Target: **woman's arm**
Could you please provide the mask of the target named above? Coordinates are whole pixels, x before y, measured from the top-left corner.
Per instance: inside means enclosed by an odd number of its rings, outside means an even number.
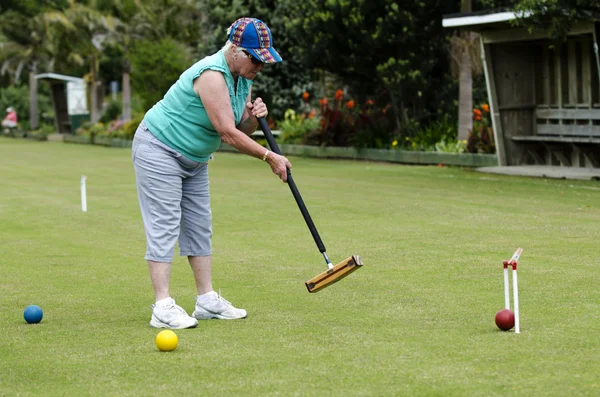
[[[246,101],[246,106],[242,115],[241,121],[238,125],[237,128],[249,136],[255,131],[258,125],[257,119],[251,113],[252,106],[253,106],[251,98],[251,92],[252,94],[251,87]],[[256,99],[262,101],[260,98]]]
[[[236,127],[228,91],[224,77],[220,72],[208,70],[200,75],[194,82],[194,90],[201,99],[210,120],[214,128],[221,136],[222,140],[242,153],[261,159],[266,155],[266,149],[247,136],[245,133]],[[287,181],[287,173],[286,168],[291,168],[290,162],[283,156],[278,155],[272,152],[268,152],[266,159],[275,174],[279,176],[283,181]],[[247,106],[245,111],[251,112]]]

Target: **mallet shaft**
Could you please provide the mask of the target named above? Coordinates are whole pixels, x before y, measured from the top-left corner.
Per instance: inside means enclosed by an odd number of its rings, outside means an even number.
[[[287,168],[287,182],[299,208],[310,231],[317,246],[324,257],[330,269],[332,266],[326,254],[326,250],[324,245],[313,222],[296,185],[291,175],[291,171]],[[282,154],[277,144],[265,119],[263,118],[258,118],[259,125],[264,134],[267,141],[272,151],[280,155]]]

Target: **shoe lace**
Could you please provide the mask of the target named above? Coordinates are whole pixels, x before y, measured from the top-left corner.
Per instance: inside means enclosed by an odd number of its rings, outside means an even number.
[[[168,311],[174,311],[172,310],[179,312],[180,314],[185,313],[186,313],[185,310],[174,303],[170,303],[166,305],[165,305],[164,309],[165,309]]]
[[[217,300],[221,301],[230,306],[233,306],[229,301],[222,297],[220,287],[219,290]]]

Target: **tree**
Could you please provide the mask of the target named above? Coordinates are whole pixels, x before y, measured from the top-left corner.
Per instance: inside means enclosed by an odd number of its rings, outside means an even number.
[[[107,45],[113,47],[121,54],[122,96],[122,107],[121,118],[127,121],[131,119],[131,66],[130,51],[135,40],[141,40],[148,36],[152,30],[152,25],[148,19],[148,11],[144,6],[140,0],[105,0],[96,5],[99,11],[112,15],[118,19],[115,29],[110,31]]]
[[[37,103],[34,99],[37,95],[37,81],[35,77],[40,64],[49,65],[53,57],[52,40],[53,36],[44,14],[30,15],[12,10],[2,13],[0,19],[1,33],[6,38],[2,42],[0,48],[0,74],[10,73],[12,84],[18,84],[24,67],[28,69],[29,77],[29,84],[31,103],[29,107],[29,120],[32,128],[37,128],[38,120],[38,112]]]
[[[473,65],[481,64],[478,58],[480,52],[478,51],[479,37],[476,33],[464,31],[452,37],[451,42],[451,54],[458,70],[459,84],[458,128],[457,140],[467,140],[469,132],[473,129],[473,119],[472,115],[473,103]],[[461,0],[461,13],[472,12],[472,0]]]
[[[516,25],[526,27],[530,32],[534,29],[549,29],[554,38],[563,38],[577,21],[595,19],[600,18],[600,2],[597,0],[513,0],[509,1],[503,0],[482,0],[483,4],[489,7],[497,7],[503,5],[509,5],[517,16]]]
[[[136,42],[135,52],[131,54],[132,69],[134,70],[132,77],[132,83],[133,87],[140,96],[145,109],[152,107],[156,102],[160,100],[185,69],[190,66],[190,57],[186,47],[182,44],[169,37],[167,37],[158,41],[154,40],[145,40]]]
[[[564,37],[571,28],[575,22],[582,20],[589,20],[592,18],[600,18],[600,4],[598,1],[582,0],[521,0],[515,3],[514,9],[517,14],[519,24],[530,29],[537,28],[549,28],[553,37]]]
[[[48,62],[51,51],[47,38],[49,34],[46,23],[41,16],[26,17],[13,11],[8,11],[0,16],[0,24],[2,27],[2,32],[5,37],[0,48],[0,61],[2,74],[9,73],[13,84],[19,83],[21,74],[25,67],[35,70],[38,63],[44,60]],[[26,29],[22,28],[26,25]]]
[[[199,44],[198,51],[201,57],[213,53],[222,47],[227,39],[226,30],[234,21],[241,17],[253,17],[263,20],[271,30],[275,47],[283,58],[283,62],[265,67],[253,85],[253,96],[262,98],[269,107],[270,118],[277,120],[283,119],[285,110],[289,108],[297,108],[301,103],[301,96],[303,92],[313,88],[312,65],[306,64],[303,59],[296,53],[296,49],[301,45],[298,37],[288,29],[286,22],[296,0],[248,0],[244,1],[214,0],[199,0],[198,5],[201,9],[212,10],[205,15],[202,25],[201,35],[203,39]]]
[[[44,16],[58,32],[60,39],[54,41],[55,45],[60,46],[66,54],[65,60],[80,65],[88,64],[89,72],[85,77],[90,88],[90,94],[91,120],[95,122],[100,118],[100,107],[98,103],[98,88],[100,84],[98,77],[98,65],[104,42],[109,34],[114,31],[119,21],[111,16],[104,15],[96,9],[86,5],[78,3],[74,0],[68,0],[68,8],[63,10],[48,11]]]
[[[207,14],[212,13],[212,9],[203,7],[201,0],[152,0],[150,1],[144,1],[143,14],[146,21],[153,32],[152,36],[157,39],[161,39],[169,37],[179,42],[193,50],[195,50],[203,38],[203,24]]]
[[[300,2],[290,2],[290,10],[285,18],[289,36],[295,37],[299,43],[292,49],[294,56],[303,58],[302,62],[309,69],[319,68],[339,76],[354,97],[363,102],[370,97],[375,97],[384,103],[389,101],[399,129],[408,135],[414,131],[417,122],[426,122],[438,113],[442,97],[446,92],[446,79],[449,63],[447,57],[445,32],[441,23],[442,15],[454,11],[452,2],[437,0],[426,2],[401,2],[390,0],[377,0],[352,2],[340,0],[308,0]]]

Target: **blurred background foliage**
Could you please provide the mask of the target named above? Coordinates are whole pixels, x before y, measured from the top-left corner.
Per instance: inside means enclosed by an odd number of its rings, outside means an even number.
[[[275,45],[285,62],[267,66],[255,81],[253,94],[263,98],[269,106],[271,127],[283,129],[283,138],[295,143],[364,147],[459,151],[465,149],[458,139],[458,82],[451,72],[451,39],[456,32],[442,27],[443,15],[459,12],[466,1],[473,11],[490,8],[535,9],[539,18],[516,21],[532,28],[544,22],[545,13],[552,17],[554,33],[559,36],[584,11],[594,11],[598,6],[582,0],[436,0],[403,2],[392,0],[259,0],[3,0],[0,6],[0,105],[16,107],[23,127],[27,125],[29,116],[28,87],[30,74],[52,72],[84,78],[109,92],[110,81],[131,87],[131,97],[106,95],[98,121],[103,125],[88,124],[79,132],[86,135],[93,126],[100,134],[129,137],[135,132],[132,122],[141,120],[145,112],[157,102],[184,70],[198,60],[219,50],[227,39],[226,30],[233,21],[242,16],[251,16],[264,20],[271,27]],[[39,111],[42,122],[51,123],[52,111],[47,89],[41,83]],[[485,82],[482,76],[473,76],[474,107],[486,102]],[[560,13],[561,7],[577,7],[575,13]]]

